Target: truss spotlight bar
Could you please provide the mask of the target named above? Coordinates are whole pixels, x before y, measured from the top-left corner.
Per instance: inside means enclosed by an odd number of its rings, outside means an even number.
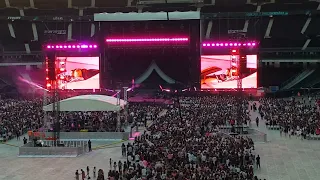
[[[249,41],[247,42],[241,42],[243,43],[237,42],[205,42],[201,44],[203,45],[201,46],[210,48],[231,47],[247,47],[251,48],[256,47],[258,43],[254,41]]]
[[[125,39],[119,38],[110,38],[106,39],[106,42],[109,43],[141,43],[146,42],[150,43],[165,42],[188,42],[189,40],[189,38],[183,37],[180,37],[176,38],[123,38]]]
[[[45,46],[45,47],[47,50],[58,49],[56,50],[69,49],[97,49],[98,47],[98,45],[94,44],[50,44]]]

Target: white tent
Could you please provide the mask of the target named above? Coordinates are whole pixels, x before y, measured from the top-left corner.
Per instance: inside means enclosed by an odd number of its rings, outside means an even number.
[[[122,108],[126,103],[125,101],[120,99],[120,107],[116,105],[117,103],[117,99],[116,97],[100,95],[82,95],[80,96],[72,97],[67,99],[61,100],[60,103],[60,111],[117,111]],[[52,111],[53,107],[53,103],[45,106],[43,108],[44,111]]]

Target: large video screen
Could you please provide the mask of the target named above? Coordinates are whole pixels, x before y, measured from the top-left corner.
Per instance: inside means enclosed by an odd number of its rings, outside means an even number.
[[[99,89],[100,87],[100,78],[99,61],[99,57],[57,57],[56,60],[59,63],[65,63],[64,68],[65,66],[65,71],[59,74],[58,73],[59,81],[59,88],[62,89]]]
[[[240,56],[222,55],[202,55],[201,58],[201,89],[220,89],[237,88],[237,81],[239,77],[237,73],[237,65],[234,60]],[[247,55],[246,57],[247,61],[245,65],[242,80],[242,88],[257,88],[257,55]]]

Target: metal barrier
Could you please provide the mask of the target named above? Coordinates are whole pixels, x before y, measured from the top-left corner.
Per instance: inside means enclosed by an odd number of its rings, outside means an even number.
[[[60,132],[60,139],[67,140],[76,140],[74,141],[81,140],[90,140],[88,139],[95,140],[128,140],[129,138],[129,132]],[[45,137],[50,137],[54,133],[50,132],[45,132]]]
[[[43,145],[46,146],[50,146],[48,147],[32,147],[34,146],[33,142],[30,142],[21,147],[19,147],[19,157],[76,157],[87,152],[88,152],[88,145],[87,141],[59,141],[59,144],[64,144],[64,147],[59,147],[56,145],[58,144],[53,141],[43,141]]]
[[[267,142],[267,134],[264,133],[255,129],[248,129],[248,134],[244,135],[240,135],[242,136],[246,136],[250,138],[255,142]]]
[[[245,136],[250,138],[255,142],[267,142],[267,134],[264,133],[255,129],[248,128],[247,131],[249,133],[245,134],[237,134],[234,136]],[[229,129],[221,129],[223,130],[219,130],[222,135],[223,133],[226,137],[226,135],[230,136],[231,130]]]

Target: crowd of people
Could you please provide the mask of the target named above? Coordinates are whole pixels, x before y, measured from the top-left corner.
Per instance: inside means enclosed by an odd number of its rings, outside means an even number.
[[[260,106],[258,110],[261,115],[266,122],[267,126],[278,126],[281,134],[284,133],[284,135],[290,135],[288,136],[295,135],[305,137],[310,134],[314,135],[315,134],[320,135],[320,114],[316,102],[306,96],[305,98],[301,98],[297,99],[293,98],[285,100],[281,99],[266,98],[260,99]]]
[[[189,97],[180,99],[178,105],[168,108],[165,114],[155,119],[152,124],[144,134],[136,138],[132,145],[129,143],[125,148],[123,147],[122,154],[127,154],[127,159],[126,168],[119,173],[127,179],[179,179],[202,180],[224,180],[228,179],[239,180],[250,180],[256,178],[253,173],[255,161],[260,167],[260,157],[256,157],[254,151],[254,144],[251,138],[241,137],[234,138],[216,131],[216,126],[223,125],[231,119],[236,117],[232,107],[234,102],[240,102],[240,106],[248,106],[247,101],[237,101],[237,98],[230,96],[205,96],[203,97]],[[242,111],[242,116],[247,117],[246,111]],[[237,123],[245,123],[243,121]]]
[[[166,105],[143,104],[139,103],[129,105],[127,114],[121,113],[121,124],[127,124],[123,117],[128,116],[128,121],[136,125],[140,123],[147,127],[147,121],[153,121],[141,136],[135,138],[134,142],[122,146],[122,156],[128,157],[126,161],[113,162],[110,158],[110,170],[107,176],[116,180],[122,177],[126,179],[178,179],[201,180],[248,180],[257,179],[254,175],[254,163],[258,169],[260,165],[260,156],[255,154],[253,140],[243,136],[232,137],[219,131],[219,126],[232,125],[250,125],[248,98],[227,95],[217,95],[211,96],[200,95],[187,97],[173,97],[174,104]],[[291,135],[320,134],[319,110],[314,102],[308,98],[300,100],[291,99],[287,100],[281,99],[261,98],[258,103],[250,108],[258,111],[268,126],[280,126],[280,132]],[[39,131],[43,126],[45,115],[42,110],[42,99],[26,100],[5,99],[0,101],[0,138],[6,139],[21,135],[29,130]],[[79,131],[83,129],[90,131],[117,131],[117,113],[113,112],[59,112],[62,131]],[[54,114],[48,112],[47,117],[49,122],[53,122]],[[84,171],[76,172],[76,177],[83,177]]]
[[[36,130],[40,129],[43,125],[43,118],[42,103],[40,99],[29,100],[9,99],[1,99],[0,102],[0,140],[4,140],[14,138],[12,137],[17,137],[17,138],[31,129]]]

